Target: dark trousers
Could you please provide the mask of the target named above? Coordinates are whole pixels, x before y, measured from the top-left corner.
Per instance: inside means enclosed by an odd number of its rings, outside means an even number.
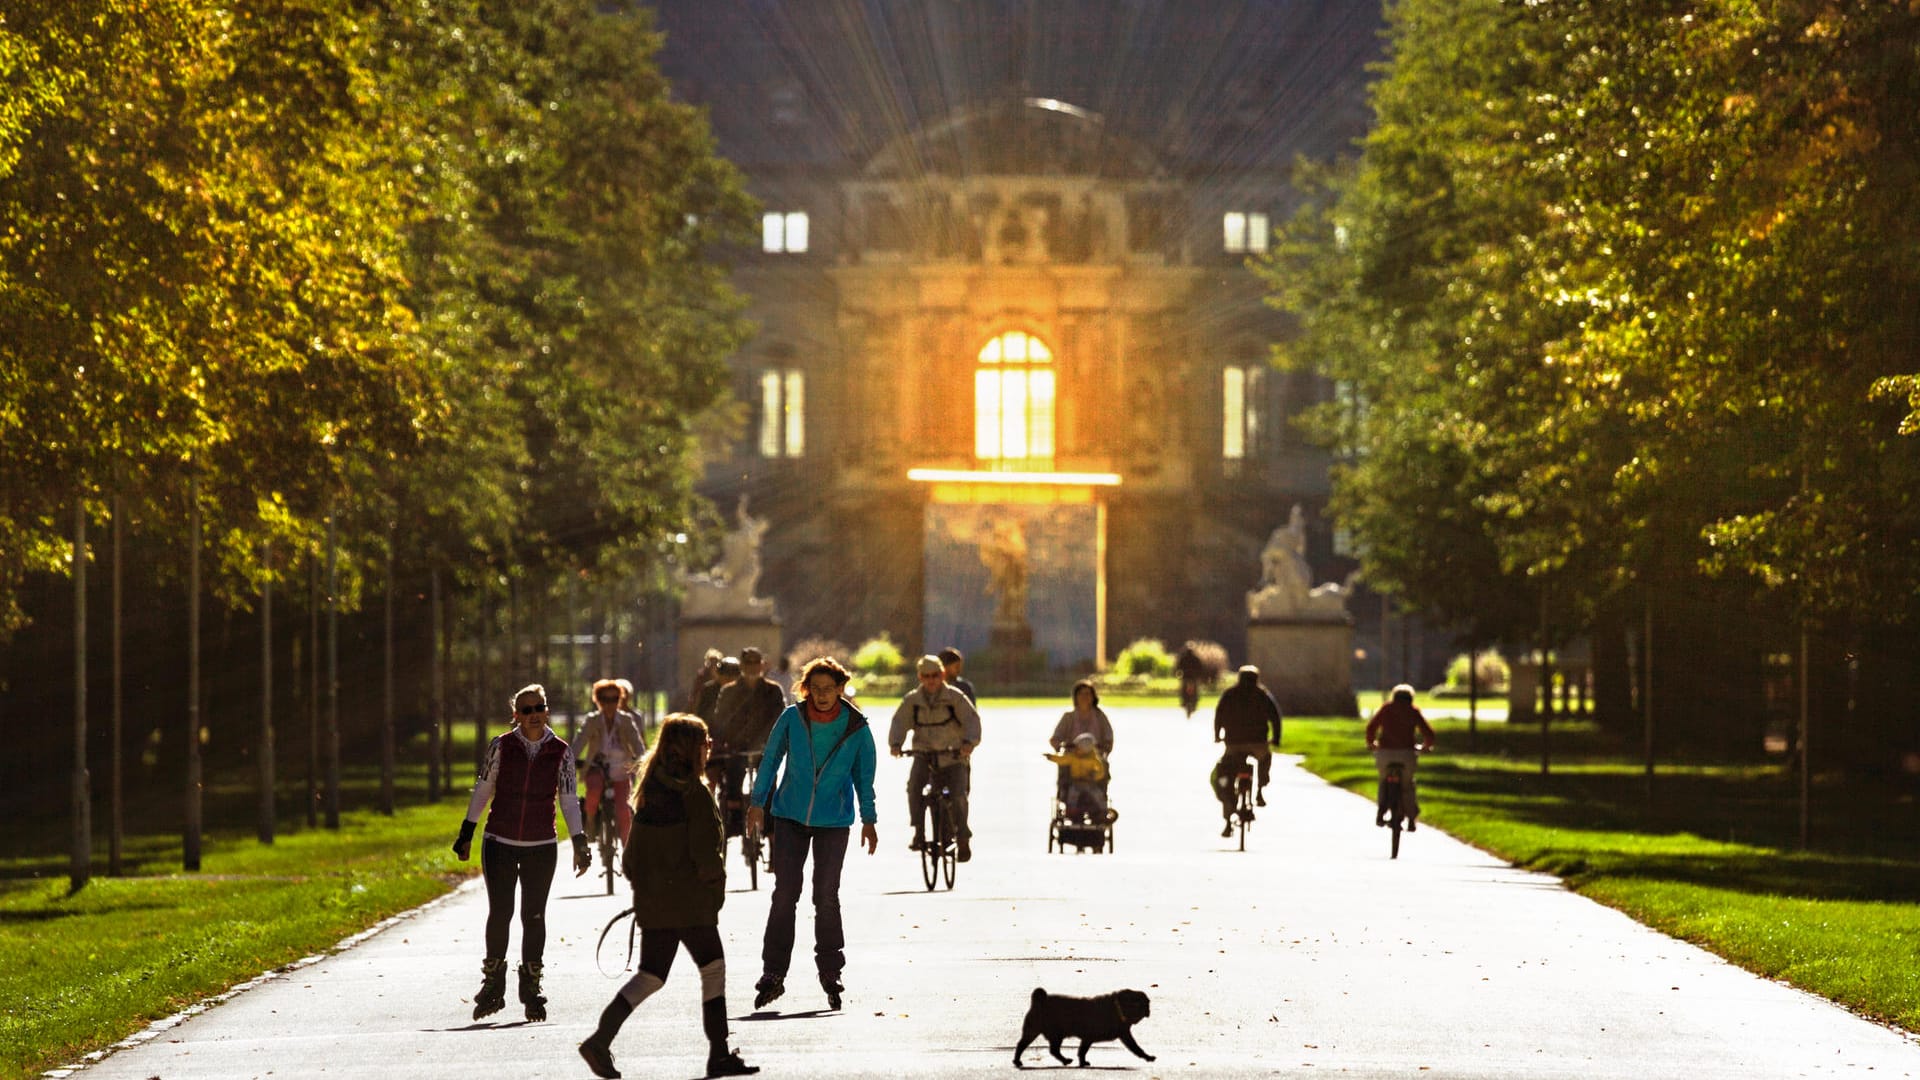
[[[486,957],[505,959],[517,888],[522,928],[522,960],[527,963],[541,963],[546,936],[545,909],[557,862],[558,842],[526,847],[504,844],[488,836],[482,843],[482,866],[489,907],[485,931]]]
[[[763,943],[763,973],[783,977],[788,973],[795,939],[796,908],[804,881],[804,868],[810,852],[813,860],[813,899],[815,918],[815,967],[822,976],[836,976],[844,969],[844,934],[839,896],[841,874],[850,838],[850,827],[809,827],[791,819],[773,815],[768,817],[772,865],[775,882]]]

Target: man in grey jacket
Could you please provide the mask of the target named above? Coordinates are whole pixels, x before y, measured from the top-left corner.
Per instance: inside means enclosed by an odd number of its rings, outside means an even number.
[[[938,766],[932,756],[917,756],[910,770],[907,788],[909,811],[915,826],[911,848],[918,851],[926,841],[924,833],[925,801],[921,790],[936,777],[952,794],[958,861],[966,862],[971,856],[968,822],[968,794],[970,787],[970,755],[981,739],[980,715],[968,697],[945,681],[943,664],[936,656],[922,656],[917,665],[919,687],[902,698],[891,723],[888,743],[893,756],[901,756],[910,733],[912,737],[911,749],[917,755],[931,751],[938,755]]]

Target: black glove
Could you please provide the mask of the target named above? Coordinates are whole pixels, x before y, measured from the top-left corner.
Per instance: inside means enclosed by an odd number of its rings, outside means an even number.
[[[588,840],[584,833],[577,833],[571,837],[574,850],[574,864],[576,871],[576,876],[584,874],[591,865],[591,857]]]
[[[475,822],[468,820],[461,822],[459,836],[452,846],[452,850],[461,861],[466,861],[470,858],[471,845],[476,826]]]

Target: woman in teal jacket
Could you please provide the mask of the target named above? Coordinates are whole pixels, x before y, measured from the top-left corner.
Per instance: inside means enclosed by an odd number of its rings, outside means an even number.
[[[713,742],[699,717],[678,713],[665,717],[653,751],[645,760],[634,788],[634,815],[622,866],[634,890],[633,917],[640,930],[639,969],[603,1011],[597,1029],[578,1049],[597,1077],[616,1077],[610,1042],[636,1006],[663,987],[679,947],[683,944],[699,970],[702,987],[702,1021],[709,1045],[707,1076],[734,1076],[758,1073],[728,1047],[724,955],[716,924],[725,889],[724,844],[719,812],[711,795],[701,782]]]
[[[875,743],[866,717],[841,696],[850,674],[838,662],[824,656],[807,663],[801,675],[802,700],[784,710],[770,732],[752,794],[747,828],[768,826],[775,883],[763,943],[763,974],[756,985],[755,1008],[781,997],[794,943],[796,910],[809,851],[814,862],[815,963],[830,1008],[839,1009],[845,956],[838,886],[858,802],[862,841],[871,856],[878,848],[873,780],[876,760]]]

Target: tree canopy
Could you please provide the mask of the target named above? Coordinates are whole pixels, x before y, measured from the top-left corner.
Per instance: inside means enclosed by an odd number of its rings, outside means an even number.
[[[184,535],[188,479],[194,479],[221,569],[214,587],[238,600],[257,586],[263,540],[311,551],[329,514],[342,521],[348,548],[369,556],[397,531],[422,558],[456,568],[503,557],[587,567],[619,551],[645,550],[692,521],[695,435],[724,395],[724,361],[747,333],[715,249],[748,237],[752,207],[697,110],[673,101],[653,59],[660,43],[643,8],[575,0],[417,4],[373,0],[275,0],[223,9],[181,0],[26,0],[0,17],[0,565],[0,632],[18,626],[23,576],[66,568],[75,503],[100,517],[109,494],[123,496],[146,531]]]
[[[1856,628],[1911,622],[1920,596],[1920,473],[1914,343],[1920,336],[1920,209],[1910,199],[1920,159],[1920,13],[1909,6],[1715,0],[1400,0],[1389,7],[1389,54],[1371,94],[1377,120],[1352,163],[1307,171],[1308,202],[1265,267],[1277,304],[1298,314],[1303,333],[1280,349],[1282,362],[1324,371],[1344,392],[1316,418],[1321,436],[1340,453],[1333,510],[1364,545],[1365,576],[1414,605],[1494,637],[1532,624],[1511,598],[1547,588],[1574,627],[1634,587],[1709,577],[1738,583],[1781,616]]]

